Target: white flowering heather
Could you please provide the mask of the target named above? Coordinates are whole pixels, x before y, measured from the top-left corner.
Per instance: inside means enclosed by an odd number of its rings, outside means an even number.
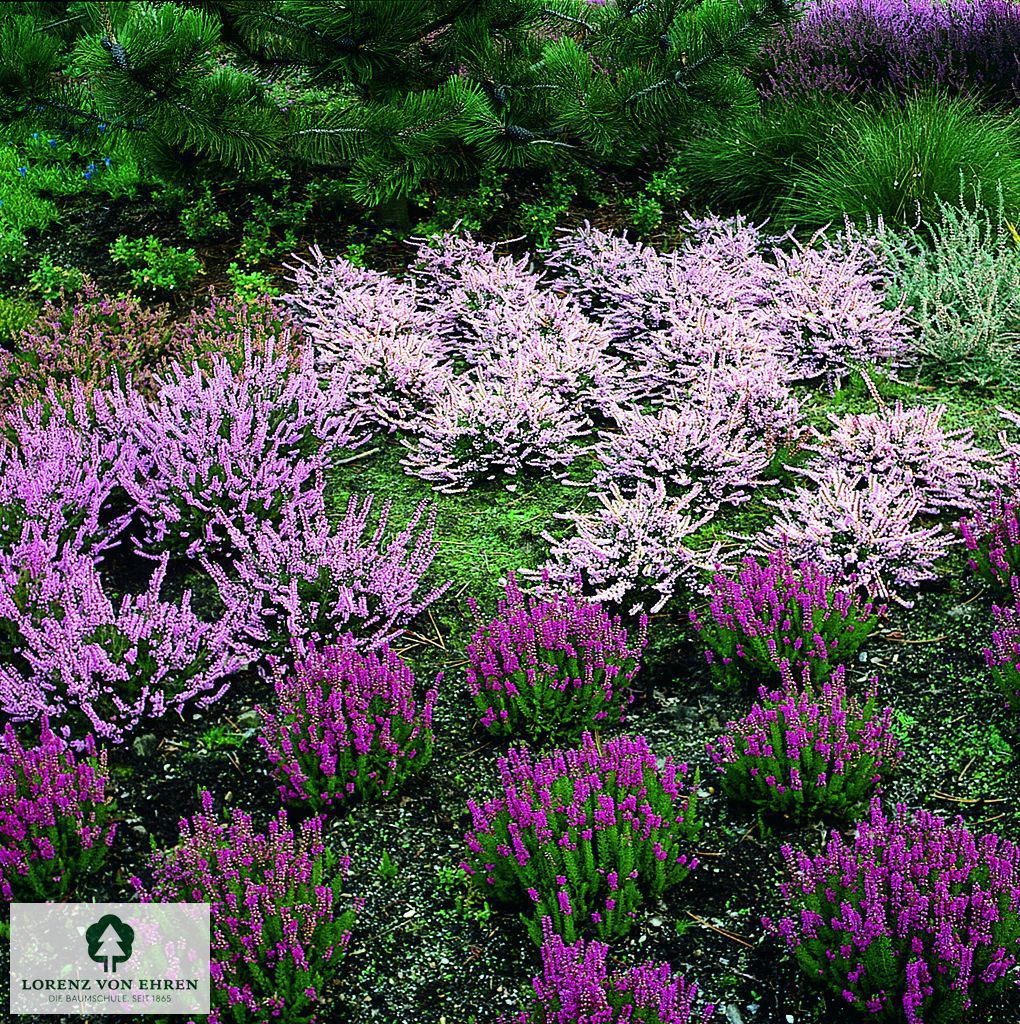
[[[1000,456],[1003,466],[999,473],[999,482],[1004,485],[1009,482],[1011,489],[1018,489],[1018,480],[1020,480],[1020,437],[1012,436],[1006,428],[998,433],[998,440],[1002,449]],[[1012,428],[1020,428],[1020,414],[1001,407],[996,407],[1000,415]]]
[[[518,477],[528,472],[553,473],[565,470],[580,452],[579,442],[588,434],[589,423],[583,413],[569,411],[566,405],[547,391],[535,387],[528,379],[456,380],[436,402],[434,410],[419,421],[416,441],[407,442],[409,450],[402,463],[409,472],[433,483],[439,491],[450,493],[466,489],[471,483],[498,480],[512,489]]]
[[[851,241],[831,242],[823,239],[812,246],[796,246],[791,253],[777,248],[773,252],[777,272],[771,284],[770,311],[774,325],[783,337],[782,352],[795,362],[798,374],[809,378],[822,377],[833,387],[857,364],[897,367],[906,363],[911,330],[902,306],[887,309],[884,291],[885,273],[868,241],[858,238]]]
[[[818,455],[822,467],[835,467],[850,475],[877,478],[890,487],[901,486],[921,499],[923,513],[932,515],[971,510],[980,502],[990,484],[992,457],[974,444],[971,430],[948,430],[941,422],[947,410],[945,406],[903,408],[902,402],[875,413],[840,416],[830,413],[828,418],[833,428],[826,434],[814,430],[815,442],[807,447]]]
[[[766,554],[782,548],[792,561],[812,561],[827,573],[855,577],[857,584],[870,594],[888,598],[938,576],[936,564],[949,550],[954,539],[939,526],[921,525],[923,499],[917,492],[884,483],[878,478],[849,475],[834,466],[821,473],[801,470],[814,483],[814,487],[800,486],[781,500],[767,502],[777,508],[777,521],[756,538],[751,550]]]
[[[593,479],[594,488],[603,489],[614,483],[624,495],[632,496],[639,486],[662,480],[670,496],[687,493],[696,483],[701,485],[697,507],[714,512],[723,504],[740,504],[750,497],[749,491],[765,482],[762,478],[770,463],[771,454],[760,436],[749,431],[742,420],[716,408],[663,408],[653,413],[619,410],[616,416],[619,429],[602,431],[593,452],[600,465]]]
[[[595,600],[624,606],[631,614],[659,611],[674,595],[697,593],[703,589],[701,571],[718,567],[718,545],[698,553],[687,546],[691,535],[711,518],[691,512],[701,493],[697,484],[683,498],[670,497],[660,479],[652,486],[644,485],[631,497],[624,497],[614,485],[598,496],[601,507],[592,512],[559,513],[558,517],[572,524],[573,534],[561,540],[544,533],[543,538],[551,545],[548,561],[537,571],[520,574],[540,581],[543,591],[569,590],[580,579]]]

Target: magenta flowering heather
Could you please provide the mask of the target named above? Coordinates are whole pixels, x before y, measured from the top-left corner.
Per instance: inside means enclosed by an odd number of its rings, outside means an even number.
[[[576,740],[582,732],[623,721],[625,708],[630,701],[629,685],[638,671],[646,640],[647,616],[641,616],[635,640],[631,643],[618,615],[612,619],[601,605],[568,596],[555,596],[548,600],[525,596],[512,575],[505,586],[505,598],[499,600],[496,617],[487,623],[481,619],[476,601],[468,601],[477,627],[467,647],[467,684],[484,727],[497,734],[543,735]]]
[[[681,975],[674,975],[667,964],[647,963],[610,972],[607,962],[610,946],[596,940],[581,940],[569,945],[554,931],[551,920],[542,921],[542,973],[533,978],[534,997],[530,1009],[507,1021],[502,1017],[499,1024],[695,1024],[709,1022],[715,1010],[711,1005],[695,1009],[699,988]]]
[[[899,485],[919,496],[925,515],[973,509],[988,488],[991,477],[992,457],[974,444],[971,430],[948,430],[941,422],[947,410],[946,406],[904,408],[899,401],[895,406],[871,414],[828,415],[833,430],[826,434],[815,430],[814,443],[806,448],[816,453],[822,466],[836,466],[851,474],[878,478],[887,486]]]
[[[97,753],[92,736],[86,736],[79,756],[51,731],[47,718],[42,720],[38,745],[25,747],[9,722],[0,740],[0,898],[7,901],[62,901],[77,894],[79,885],[100,869],[116,832],[106,788],[108,781],[105,751]]]
[[[689,778],[687,766],[666,758],[660,765],[644,737],[623,736],[601,740],[586,732],[578,749],[558,750],[537,758],[526,748],[513,748],[499,760],[501,791],[483,802],[468,801],[473,827],[465,837],[469,850],[463,868],[485,895],[506,902],[524,899],[530,906],[528,925],[533,939],[540,944],[543,918],[551,919],[553,929],[569,941],[588,931],[607,939],[628,932],[643,898],[654,899],[681,881],[698,865],[692,849],[702,827],[697,817],[697,773]]]
[[[986,509],[979,509],[970,516],[960,519],[959,527],[967,553],[968,564],[973,571],[990,583],[1006,586],[1014,575],[1020,572],[1020,507],[1001,489],[997,489],[991,498]]]
[[[338,645],[308,652],[296,661],[292,672],[278,671],[275,680],[275,704],[270,710],[259,708],[264,720],[259,741],[282,782],[279,790],[284,800],[305,802],[316,811],[354,798],[386,798],[430,760],[433,746],[432,715],[441,674],[419,708],[415,701],[415,678],[409,667],[387,646],[367,654],[358,651],[352,637],[343,637]]]
[[[317,1009],[326,988],[339,975],[354,922],[354,912],[341,904],[348,860],[337,857],[324,842],[322,817],[306,818],[296,830],[288,825],[285,811],[269,822],[266,832],[256,832],[250,814],[235,809],[227,825],[216,819],[211,794],[202,793],[202,810],[180,823],[180,843],[176,848],[151,855],[152,886],[147,888],[138,878],[130,879],[141,902],[206,902],[210,904],[212,1001],[208,1024],[261,1024],[274,1018],[302,1024],[318,1020]]]
[[[854,835],[832,833],[823,851],[813,856],[784,845],[783,854],[792,879],[780,886],[791,914],[771,926],[787,943],[808,977],[826,984],[847,1003],[873,1019],[910,1024],[966,1020],[979,1004],[992,1002],[1006,987],[1016,984],[1014,968],[1020,957],[1020,849],[993,834],[974,835],[958,817],[950,823],[924,810],[911,813],[901,805],[888,817],[877,799],[872,802],[870,818],[859,823]]]
[[[1013,600],[1011,604],[993,605],[993,614],[996,626],[991,635],[991,646],[984,649],[985,662],[997,686],[1013,710],[1020,710],[1020,577],[1013,575],[1010,580]]]
[[[200,620],[191,608],[191,592],[185,592],[176,604],[160,598],[169,558],[164,555],[143,593],[124,596],[115,606],[92,559],[70,544],[62,548],[52,539],[33,532],[8,553],[0,552],[0,673],[0,710],[16,722],[32,722],[47,715],[67,736],[85,728],[100,738],[118,743],[137,727],[170,713],[181,714],[190,706],[206,707],[224,695],[232,675],[249,665],[251,654],[234,640],[237,624],[230,615],[211,623]]]
[[[206,559],[202,561],[226,606],[237,617],[251,642],[261,650],[282,656],[291,652],[293,642],[329,645],[346,633],[354,633],[360,645],[375,648],[399,635],[406,626],[446,590],[446,583],[427,590],[422,584],[439,548],[434,539],[436,508],[423,501],[400,531],[389,536],[389,501],[380,510],[374,527],[370,527],[374,498],[351,496],[343,519],[332,525],[322,507],[311,508],[290,503],[284,507],[279,524],[266,525],[251,533],[239,530],[225,518],[219,522],[238,554],[227,568]]]
[[[735,578],[719,572],[710,587],[709,615],[702,621],[694,611],[689,614],[692,625],[708,648],[705,655],[713,671],[725,678],[778,673],[784,660],[796,667],[807,665],[814,679],[824,679],[836,665],[850,661],[873,630],[886,608],[862,601],[854,580],[830,575],[811,562],[792,564],[782,550],[771,552],[764,563],[747,556]]]
[[[136,507],[142,521],[141,549],[153,553],[172,551],[192,556],[223,547],[225,540],[219,517],[225,517],[241,529],[253,532],[276,519],[285,504],[319,504],[322,469],[366,440],[358,415],[347,407],[344,382],[338,377],[325,389],[313,373],[292,370],[286,353],[278,352],[271,337],[261,352],[246,347],[242,367],[235,371],[223,356],[212,353],[208,370],[195,363],[189,370],[175,363],[159,380],[155,398],[149,402],[129,385],[113,387],[96,406],[100,422],[110,432],[127,438],[138,455],[121,473],[121,485]]]
[[[799,682],[787,661],[780,667],[784,686],[775,692],[759,689],[759,700],[744,719],[727,722],[726,733],[706,745],[713,763],[722,776],[722,785],[729,798],[801,820],[819,813],[845,817],[867,802],[884,775],[895,769],[902,756],[891,728],[891,708],[879,708],[873,683],[862,704],[847,693],[842,664],[814,691],[807,668]]]

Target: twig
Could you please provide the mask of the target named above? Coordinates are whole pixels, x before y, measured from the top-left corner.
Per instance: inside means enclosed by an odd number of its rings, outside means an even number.
[[[713,931],[749,949],[753,949],[755,947],[743,938],[716,926],[689,911],[685,911],[688,917],[700,925]]]
[[[1007,802],[1007,798],[967,798],[955,796],[938,791],[934,791],[933,794],[936,798],[957,803],[970,805],[989,804],[999,804]]]
[[[957,776],[957,781],[961,781],[977,759],[977,755],[975,755],[968,762]]]

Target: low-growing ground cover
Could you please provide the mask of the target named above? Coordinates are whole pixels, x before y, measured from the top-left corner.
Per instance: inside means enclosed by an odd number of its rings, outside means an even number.
[[[824,2],[781,28],[782,10],[624,0],[479,5],[474,23],[437,0],[375,14],[293,1],[277,31],[229,4],[201,14],[181,4],[68,7],[69,21],[25,35],[45,12],[29,4],[0,33],[0,70],[33,95],[41,130],[1,149],[0,271],[13,285],[0,308],[0,893],[9,900],[207,899],[213,906],[213,1022],[436,1024],[990,1022],[1020,1020],[1020,466],[1020,402],[1015,395],[1020,295],[1013,4]],[[138,77],[167,71],[177,98],[216,98],[215,119],[172,142],[178,110],[157,123]],[[422,217],[415,237],[335,214],[385,168],[375,187]],[[318,126],[394,134],[334,156],[300,147],[293,180],[278,146]],[[327,69],[312,9],[333,27],[366,17]],[[554,120],[563,166],[530,151],[541,116]],[[410,122],[461,96],[467,106],[434,136]],[[612,142],[626,107],[660,148]],[[196,180],[164,189],[162,158],[176,149]],[[92,88],[68,95],[60,132],[50,127],[53,82]],[[462,182],[449,191],[417,148],[426,141]],[[95,120],[127,96],[140,104],[132,124]],[[238,155],[265,143],[258,182]],[[172,42],[193,40],[191,64],[173,66]],[[713,105],[695,84],[703,72],[726,104]],[[584,71],[578,105],[558,89]],[[391,31],[405,32],[401,58],[381,44]],[[592,167],[614,175],[597,196]],[[5,58],[19,38],[31,62]],[[235,122],[242,93],[254,120]],[[241,134],[211,142],[217,124]],[[399,77],[412,50],[417,77]]]

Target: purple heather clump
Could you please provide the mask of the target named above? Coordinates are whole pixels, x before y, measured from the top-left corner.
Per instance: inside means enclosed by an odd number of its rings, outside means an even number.
[[[517,480],[526,473],[550,474],[562,473],[581,452],[579,443],[587,436],[589,423],[583,411],[573,410],[548,391],[536,389],[524,374],[484,380],[457,378],[437,399],[433,409],[416,423],[416,439],[406,442],[409,451],[401,462],[410,473],[433,483],[440,492],[451,493],[466,490],[472,483],[497,480],[509,489],[516,487]]]
[[[760,63],[759,90],[766,99],[787,102],[813,97],[820,92],[857,96],[889,92],[899,95],[932,86],[947,94],[976,94],[1013,106],[1020,100],[1020,68],[1015,57],[1020,47],[1020,12],[1010,0],[819,0],[807,7],[805,15],[782,30],[766,44]]]
[[[354,911],[342,906],[348,859],[338,857],[324,841],[322,817],[307,818],[294,830],[282,810],[263,833],[256,830],[250,815],[236,808],[225,825],[216,818],[210,793],[202,793],[202,811],[180,822],[180,845],[168,851],[152,853],[150,867],[155,881],[146,887],[139,878],[130,879],[140,902],[201,902],[210,903],[211,1003],[208,1024],[254,1023],[277,1019],[307,1024],[317,1020],[323,998],[341,970],[354,922]]]
[[[278,518],[284,505],[315,506],[321,504],[322,470],[366,440],[359,417],[347,404],[344,381],[338,377],[326,389],[312,372],[292,371],[287,358],[269,339],[261,352],[246,347],[242,367],[236,371],[221,354],[211,355],[211,368],[173,366],[159,382],[155,398],[150,402],[130,386],[114,386],[97,405],[98,420],[111,433],[118,430],[138,454],[121,474],[121,484],[143,521],[138,546],[147,553],[176,552],[191,556],[222,549],[227,541],[220,521],[225,518],[245,532],[254,532]]]
[[[983,650],[986,664],[996,685],[1005,698],[1008,705],[1015,710],[1020,710],[1020,577],[1013,575],[1010,581],[1013,600],[1011,604],[993,605],[993,614],[996,626],[991,636],[991,645]]]
[[[294,643],[334,644],[344,633],[353,633],[364,647],[374,649],[399,636],[407,625],[445,591],[447,584],[426,591],[422,584],[438,550],[434,537],[436,509],[422,502],[401,531],[388,537],[390,501],[383,506],[373,529],[370,525],[374,498],[351,496],[344,517],[334,526],[323,509],[286,504],[278,523],[263,526],[248,534],[224,519],[221,523],[238,555],[226,568],[207,559],[202,562],[219,590],[223,602],[240,621],[253,645],[276,656],[289,654]]]
[[[1015,574],[1020,573],[1020,506],[1002,490],[998,488],[991,498],[986,509],[979,509],[970,516],[960,519],[959,527],[967,553],[969,565],[974,572],[991,583],[1006,586]]]
[[[293,671],[276,671],[275,703],[271,709],[259,709],[264,720],[259,741],[282,783],[279,790],[283,800],[304,802],[316,811],[354,799],[386,798],[430,761],[433,746],[432,717],[441,675],[420,706],[415,703],[415,678],[409,667],[386,644],[374,652],[360,652],[353,637],[346,636],[335,646],[310,651],[296,660]]]
[[[792,561],[812,561],[825,572],[835,576],[856,577],[858,585],[870,595],[888,598],[938,576],[937,562],[949,552],[953,538],[938,525],[927,526],[920,522],[925,501],[916,489],[886,483],[877,478],[848,474],[836,466],[822,471],[800,470],[815,486],[800,486],[780,500],[765,499],[778,510],[776,522],[753,540],[752,553],[765,554],[782,549]]]
[[[93,737],[85,736],[79,755],[51,731],[47,718],[42,719],[38,744],[25,747],[9,722],[0,740],[0,898],[6,901],[61,902],[78,894],[79,886],[99,870],[115,837],[116,827],[106,789],[109,782],[105,751],[97,753]]]
[[[499,600],[495,619],[484,621],[473,598],[468,602],[477,628],[467,646],[467,684],[484,727],[497,734],[547,735],[560,739],[578,739],[583,732],[622,721],[630,700],[629,686],[639,669],[641,655],[647,640],[647,616],[640,616],[636,639],[631,642],[619,616],[612,617],[598,604],[566,595],[547,599],[525,596],[512,574],[505,587],[505,598]]]
[[[541,944],[543,919],[550,918],[552,929],[570,942],[588,930],[605,939],[624,935],[631,927],[642,898],[653,899],[680,882],[698,865],[692,849],[702,827],[697,817],[698,774],[689,777],[686,764],[657,760],[643,736],[600,739],[586,732],[578,749],[558,750],[537,758],[525,747],[513,748],[499,760],[500,790],[490,800],[468,802],[473,826],[465,838],[469,851],[463,867],[484,894],[505,902],[526,899],[533,907],[527,923],[533,939]]]
[[[904,408],[899,401],[895,406],[871,414],[827,415],[832,427],[829,433],[814,431],[814,442],[806,448],[818,455],[822,466],[836,466],[848,473],[878,478],[887,486],[900,486],[920,497],[924,515],[938,515],[950,510],[969,510],[974,508],[989,485],[992,456],[974,444],[972,430],[947,430],[941,422],[947,410],[945,406]]]
[[[191,706],[205,708],[224,695],[231,676],[251,662],[250,654],[235,642],[236,624],[230,614],[214,622],[201,621],[191,609],[191,593],[186,591],[177,604],[160,599],[169,559],[164,555],[143,593],[124,596],[115,606],[93,561],[72,543],[62,547],[53,539],[32,531],[8,553],[0,553],[0,695],[0,711],[18,723],[48,717],[68,736],[84,727],[107,741],[121,743],[134,728],[170,713],[181,714]]]
[[[619,409],[616,414],[618,429],[601,431],[593,452],[600,465],[593,478],[593,488],[601,491],[614,483],[624,495],[633,496],[639,486],[662,480],[671,496],[686,494],[696,483],[701,486],[699,505],[712,513],[724,504],[737,505],[749,499],[751,490],[765,482],[762,478],[769,468],[771,455],[763,439],[750,431],[742,421],[717,408],[682,407],[661,409],[652,413]]]
[[[825,679],[836,665],[851,661],[887,609],[862,600],[853,577],[846,579],[826,572],[812,562],[791,563],[784,551],[772,551],[764,563],[746,556],[736,577],[717,572],[710,587],[709,615],[702,620],[693,610],[689,617],[702,642],[707,645],[706,658],[713,671],[724,678],[777,674],[785,661],[798,668],[806,666],[815,679]]]
[[[504,1016],[499,1024],[699,1024],[705,1024],[713,1018],[714,1006],[695,1009],[699,988],[681,975],[674,975],[667,964],[647,963],[610,972],[608,965],[609,945],[595,940],[567,944],[555,931],[550,919],[542,919],[542,973],[532,979],[534,995],[530,1008],[507,1021]]]
[[[726,733],[706,745],[709,754],[722,779],[723,789],[731,799],[801,820],[822,813],[846,818],[866,803],[883,776],[895,769],[903,754],[891,729],[892,709],[878,707],[874,680],[862,704],[847,693],[842,664],[816,690],[806,665],[799,682],[787,661],[780,666],[783,686],[774,692],[760,687],[758,700],[743,719],[727,722]]]
[[[671,598],[701,592],[703,570],[719,568],[719,544],[699,552],[688,545],[693,534],[712,518],[710,514],[691,511],[699,507],[701,488],[696,484],[683,497],[670,498],[661,479],[653,485],[640,486],[633,497],[626,497],[612,484],[606,493],[597,494],[601,507],[595,511],[556,514],[573,526],[573,532],[559,539],[546,532],[543,537],[550,546],[549,557],[541,569],[520,575],[540,581],[540,589],[570,589],[580,578],[594,601],[622,606],[631,614],[659,612]]]
[[[920,1024],[934,1020],[966,1020],[980,1003],[994,1003],[1008,987],[1016,984],[1015,968],[1020,958],[1020,849],[994,834],[973,834],[960,818],[948,822],[926,811],[910,812],[901,805],[888,817],[877,798],[872,802],[870,819],[860,822],[853,834],[832,833],[823,851],[813,856],[784,845],[783,854],[792,879],[780,887],[790,915],[769,926],[785,940],[811,981],[823,981],[855,1010],[880,1020]]]
[[[0,437],[0,551],[18,542],[28,528],[39,529],[63,543],[73,540],[95,555],[117,542],[131,515],[117,509],[116,492],[120,474],[135,456],[129,440],[111,437],[91,427],[88,396],[81,384],[75,384],[59,397],[51,387],[46,394],[46,399],[8,412],[6,421],[7,439]]]

